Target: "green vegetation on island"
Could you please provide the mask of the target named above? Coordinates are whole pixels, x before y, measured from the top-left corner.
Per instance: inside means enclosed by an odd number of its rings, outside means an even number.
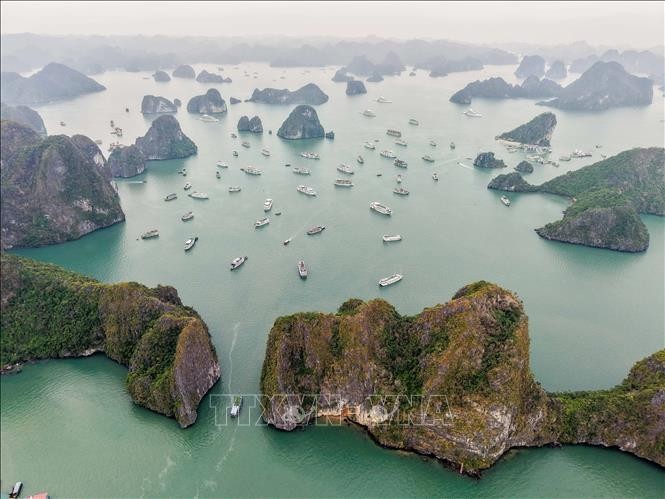
[[[531,185],[517,172],[498,176],[489,183],[488,188],[514,192],[543,192],[569,197],[574,203],[564,211],[563,219],[549,224],[535,230],[542,238],[620,251],[633,252],[646,251],[649,243],[649,233],[639,214],[665,215],[665,148],[638,148],[629,150],[553,179],[538,186]]]
[[[518,296],[493,284],[480,280],[461,289],[449,302],[424,309],[416,316],[401,316],[388,302],[378,299],[366,302],[356,299],[347,300],[336,314],[300,313],[278,318],[270,331],[261,378],[265,422],[287,432],[321,418],[344,419],[364,427],[380,445],[433,456],[468,474],[478,474],[496,462],[509,448],[564,443],[584,443],[616,447],[665,466],[663,447],[665,440],[665,350],[637,364],[624,384],[614,390],[566,394],[547,394],[534,379],[529,366],[528,320]]]
[[[1,254],[1,285],[0,357],[3,371],[11,370],[23,362],[42,359],[85,356],[99,351],[128,368],[127,385],[129,393],[137,404],[176,419],[182,427],[191,425],[196,420],[198,403],[220,377],[219,363],[205,323],[192,308],[182,305],[176,290],[168,285],[150,289],[136,282],[105,284],[50,264],[10,255]]]

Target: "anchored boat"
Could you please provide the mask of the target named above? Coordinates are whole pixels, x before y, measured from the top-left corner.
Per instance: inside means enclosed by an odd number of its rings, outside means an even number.
[[[262,174],[262,170],[259,169],[252,166],[248,166],[240,169],[246,174],[258,176]]]
[[[305,168],[294,167],[291,171],[295,174],[304,175],[310,175],[310,170]]]
[[[391,150],[384,150],[380,152],[380,154],[381,156],[389,159],[393,159],[397,157],[396,156],[395,153]]]
[[[309,235],[313,235],[321,233],[326,227],[324,226],[314,226],[307,230],[306,234]]]
[[[335,186],[342,187],[353,187],[353,185],[354,185],[352,181],[347,179],[336,179],[334,183]]]
[[[189,194],[187,195],[190,197],[194,199],[203,199],[201,200],[207,199],[209,198],[208,194],[204,192],[196,192],[196,191]]]
[[[502,195],[500,199],[502,203],[506,206],[510,206],[511,202],[509,198],[507,196],[503,195]]]
[[[186,240],[184,244],[184,250],[187,251],[191,250],[195,245],[198,240],[198,237],[194,237]]]
[[[408,123],[412,125],[418,126],[419,124],[418,120],[412,118],[410,119],[409,119]]]
[[[315,196],[317,195],[316,191],[312,188],[308,186],[302,185],[298,185],[297,187],[297,191],[302,193],[308,196]]]
[[[357,162],[360,164],[364,164],[364,158],[360,155],[358,155],[357,158]]]
[[[240,396],[235,396],[233,402],[232,406],[230,410],[230,415],[233,419],[234,418],[238,417],[242,404],[242,397]]]
[[[306,265],[304,261],[300,259],[297,266],[299,274],[302,279],[306,279],[308,275],[308,270]]]
[[[346,174],[354,174],[354,172],[352,168],[349,165],[345,164],[341,164],[336,167],[336,169],[339,171]]]
[[[398,159],[395,159],[394,164],[394,166],[401,168],[406,168],[408,167],[408,163],[406,161]]]
[[[242,191],[240,186],[231,186],[228,188],[228,192],[230,193],[234,193]]]
[[[151,229],[141,234],[141,239],[147,239],[154,238],[159,236],[159,232],[158,229]]]
[[[400,195],[409,195],[410,192],[406,189],[402,187],[395,187],[393,190],[394,193]]]
[[[187,221],[193,219],[194,215],[192,211],[190,211],[181,216],[181,220],[183,221]]]
[[[427,162],[432,162],[436,161],[432,157],[428,155],[424,155],[423,157],[422,155],[422,159]]]
[[[389,207],[378,202],[373,202],[369,205],[372,210],[377,212],[381,214],[390,216],[392,214],[392,210]]]
[[[169,193],[164,199],[165,201],[169,201],[177,199],[177,194],[175,193]]]
[[[264,202],[264,212],[267,212],[271,210],[273,205],[273,201],[271,198],[267,198]]]
[[[384,243],[385,242],[395,242],[400,241],[402,240],[402,236],[398,234],[396,235],[383,235],[382,239]]]
[[[403,134],[399,131],[394,129],[388,129],[386,133],[391,136],[397,137],[401,137],[402,135]]]
[[[384,287],[391,285],[400,281],[403,277],[403,275],[397,273],[387,277],[383,278],[379,280],[379,286]]]
[[[242,256],[234,259],[230,264],[230,270],[234,270],[244,264],[248,257],[246,256]]]
[[[259,228],[269,224],[270,222],[269,218],[267,217],[264,218],[256,220],[255,224],[255,228]]]

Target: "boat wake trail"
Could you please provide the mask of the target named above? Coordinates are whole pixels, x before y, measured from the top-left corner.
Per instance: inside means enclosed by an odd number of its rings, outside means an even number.
[[[228,379],[228,390],[229,394],[231,390],[231,384],[233,368],[233,353],[236,343],[238,336],[239,328],[241,323],[239,322],[233,325],[233,335],[231,345],[229,351],[229,367],[227,379]]]
[[[473,168],[460,162],[457,163],[457,164],[462,167],[470,170],[473,170]]]
[[[227,459],[230,454],[234,449],[236,434],[238,427],[239,426],[235,426],[232,433],[230,438],[228,447],[218,462],[217,461],[216,468],[217,472],[221,471],[224,463]]]

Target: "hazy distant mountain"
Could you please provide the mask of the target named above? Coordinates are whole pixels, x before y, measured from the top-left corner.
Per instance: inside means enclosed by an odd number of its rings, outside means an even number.
[[[628,50],[620,53],[618,50],[607,50],[602,55],[598,56],[594,54],[580,59],[573,60],[570,67],[570,72],[575,73],[581,73],[585,71],[598,61],[609,62],[619,62],[629,73],[648,74],[661,74],[665,72],[665,57],[648,51],[640,51]]]
[[[15,73],[2,73],[0,79],[0,85],[1,101],[12,104],[38,104],[76,97],[83,94],[105,90],[104,86],[79,72],[61,64],[50,63],[41,70],[27,78]]]

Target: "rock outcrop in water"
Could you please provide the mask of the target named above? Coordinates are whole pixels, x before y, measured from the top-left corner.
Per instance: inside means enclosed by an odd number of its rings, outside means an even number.
[[[367,92],[366,88],[363,82],[359,80],[351,80],[347,82],[346,95],[352,96],[353,95],[366,94]]]
[[[255,89],[251,97],[248,101],[253,102],[258,102],[275,105],[288,105],[295,104],[318,105],[327,102],[329,98],[316,84],[310,83],[295,91],[290,91],[287,89],[280,89],[268,88],[261,90]]]
[[[535,230],[539,236],[551,240],[627,252],[645,251],[649,244],[649,233],[639,214],[665,215],[665,148],[636,148],[619,154],[580,169],[555,178],[539,186],[530,185],[517,173],[499,176],[491,181],[487,188],[506,190],[514,192],[543,192],[573,198],[573,204],[565,211],[562,219]]]
[[[518,98],[540,98],[553,97],[557,96],[562,89],[558,84],[545,78],[541,80],[535,76],[531,76],[526,78],[521,85],[513,85],[498,77],[490,78],[486,80],[470,82],[464,89],[460,90],[451,96],[450,101],[456,103],[467,105],[471,104],[473,98],[505,99]]]
[[[567,69],[565,64],[562,61],[558,60],[552,63],[546,72],[545,77],[552,80],[563,79],[567,78]]]
[[[191,113],[206,114],[219,114],[227,112],[227,108],[226,103],[218,90],[211,88],[203,95],[192,97],[187,104],[187,111]]]
[[[231,78],[226,78],[221,75],[209,72],[203,69],[196,78],[196,81],[203,83],[230,83],[232,82]]]
[[[524,160],[519,163],[515,168],[516,171],[523,174],[526,173],[533,173],[534,169],[533,165],[527,161]]]
[[[179,66],[173,71],[172,76],[180,78],[195,79],[196,75],[195,71],[192,66],[186,65]]]
[[[8,105],[3,102],[0,106],[0,120],[7,120],[15,122],[30,128],[43,137],[47,134],[44,123],[40,115],[32,109],[26,106],[18,106],[14,107]]]
[[[62,135],[42,137],[32,130],[12,121],[1,121],[1,160],[1,249],[43,246],[77,239],[93,231],[124,220],[124,214],[120,206],[118,194],[109,181],[110,174],[102,153],[92,140],[82,136],[69,137]]]
[[[81,73],[62,64],[50,63],[36,73],[28,77],[24,77],[16,73],[2,73],[0,80],[0,101],[10,104],[21,104],[25,105],[42,104],[54,101],[74,98],[84,94],[105,90],[104,86]]]
[[[380,73],[376,71],[370,75],[371,76],[366,79],[367,82],[380,82],[384,80],[384,79]]]
[[[650,105],[653,98],[653,90],[652,81],[648,78],[634,76],[625,71],[619,63],[613,62],[597,62],[577,79],[564,88],[555,99],[544,101],[539,104],[563,109],[593,111],[598,111],[616,107]]]
[[[494,152],[485,152],[478,154],[473,163],[474,167],[485,168],[504,168],[507,166],[502,160],[494,158]]]
[[[331,80],[335,82],[348,82],[354,79],[353,77],[348,74],[347,73],[346,68],[340,68],[340,69],[336,71],[332,79]]]
[[[526,78],[529,76],[534,75],[540,78],[545,74],[545,68],[546,62],[541,56],[535,55],[524,56],[514,74],[519,78]]]
[[[168,82],[172,79],[171,78],[165,71],[159,70],[153,74],[154,81],[159,82]]]
[[[103,352],[110,358],[128,368],[127,388],[135,403],[176,419],[182,428],[195,423],[199,402],[220,377],[220,366],[206,324],[193,309],[182,304],[175,289],[169,286],[159,286],[151,289],[137,283],[104,284],[84,276],[67,271],[57,266],[19,257],[3,254],[0,258],[2,287],[1,311],[2,333],[1,352],[3,372],[6,366],[39,359],[86,356],[94,352]]]
[[[324,137],[324,129],[320,123],[315,109],[307,105],[298,105],[291,113],[278,130],[277,135],[282,138],[292,140],[300,139],[319,138]]]
[[[171,115],[163,115],[153,121],[150,128],[145,136],[137,138],[135,144],[144,156],[146,160],[162,160],[186,158],[197,153],[197,147],[192,140],[187,137],[181,130],[179,123],[175,117]]]
[[[145,157],[139,148],[135,145],[116,147],[109,156],[108,163],[112,177],[132,177],[141,174],[145,169]]]
[[[552,443],[591,443],[595,445],[615,445],[665,466],[665,457],[657,450],[665,440],[665,411],[661,410],[665,396],[665,359],[661,352],[637,365],[615,396],[601,392],[548,395],[534,379],[529,366],[528,320],[518,296],[491,283],[480,281],[462,288],[449,302],[431,307],[412,317],[401,316],[389,303],[379,299],[366,302],[353,298],[343,304],[337,314],[303,313],[277,318],[270,332],[261,377],[262,406],[266,423],[287,431],[313,422],[346,420],[364,427],[380,445],[436,457],[467,473],[476,474],[492,465],[512,447],[540,446]],[[592,405],[597,399],[604,402],[598,409]],[[614,405],[615,397],[621,397],[621,405]]]
[[[553,113],[547,112],[539,115],[534,118],[527,123],[520,126],[508,132],[506,132],[496,137],[498,139],[524,144],[541,146],[549,148],[552,135],[557,123],[556,117]]]
[[[173,113],[177,112],[177,106],[169,100],[161,96],[145,95],[142,100],[141,107],[141,114],[150,114]]]
[[[263,133],[263,128],[261,120],[258,116],[255,116],[250,119],[246,116],[242,116],[239,121],[236,129],[240,132]]]

